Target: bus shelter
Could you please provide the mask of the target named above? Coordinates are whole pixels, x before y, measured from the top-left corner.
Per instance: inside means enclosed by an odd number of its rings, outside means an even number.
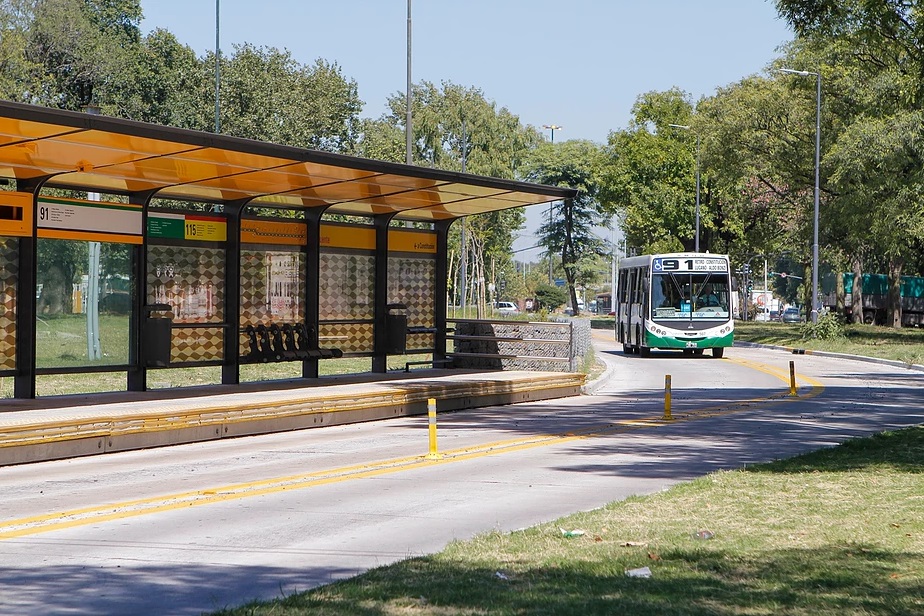
[[[437,361],[446,356],[447,238],[451,223],[465,216],[574,197],[574,190],[358,158],[176,128],[0,101],[0,377],[12,377],[14,398],[35,398],[37,375],[124,372],[126,391],[147,391],[152,369],[220,365],[221,384],[239,384],[242,365],[290,360],[300,366],[301,378],[317,378],[319,361],[340,356],[371,357],[371,372],[385,372],[388,354],[431,353]],[[86,313],[86,354],[56,354],[54,343],[43,338],[56,314]],[[86,258],[86,275],[76,276],[73,264],[75,245]],[[124,314],[122,329],[106,326],[110,314]]]

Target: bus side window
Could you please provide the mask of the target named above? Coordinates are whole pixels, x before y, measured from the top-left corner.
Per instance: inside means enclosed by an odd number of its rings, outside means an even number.
[[[636,270],[635,284],[634,295],[634,304],[640,304],[642,300],[642,278],[643,270]]]
[[[634,305],[638,303],[638,293],[637,289],[638,285],[638,269],[632,270],[630,292],[630,304]]]

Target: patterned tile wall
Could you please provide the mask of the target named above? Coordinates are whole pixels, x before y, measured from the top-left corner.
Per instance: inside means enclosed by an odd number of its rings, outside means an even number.
[[[320,346],[340,348],[344,353],[369,353],[373,352],[373,327],[371,323],[332,323],[328,321],[349,320],[372,320],[374,316],[374,292],[375,260],[373,255],[330,252],[325,251],[320,254],[319,285]]]
[[[15,322],[18,273],[18,252],[19,240],[14,238],[6,238],[0,237],[0,370],[15,370],[16,339]]]
[[[269,251],[244,249],[241,254],[240,276],[241,294],[240,302],[241,320],[241,329],[249,325],[268,324],[303,323],[305,319],[304,299],[306,294],[305,265],[305,257],[303,253],[295,251]],[[245,356],[250,350],[249,339],[245,333],[240,333],[240,353]]]
[[[224,250],[216,248],[205,248],[182,246],[149,245],[147,271],[147,302],[172,305],[174,323],[189,324],[216,324],[224,321],[225,287]],[[206,327],[190,329],[174,329],[171,354],[173,362],[181,363],[185,362],[219,360],[223,358],[223,339],[220,328]]]
[[[435,326],[435,300],[434,296],[436,260],[432,258],[389,257],[388,303],[402,303],[408,307],[408,327],[426,327],[431,328]],[[434,334],[409,334],[406,347],[410,350],[432,350],[434,346]]]

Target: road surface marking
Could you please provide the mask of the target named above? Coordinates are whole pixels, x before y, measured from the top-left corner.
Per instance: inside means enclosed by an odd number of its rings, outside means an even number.
[[[825,389],[819,381],[802,375],[798,379],[811,388],[796,399],[789,396],[789,373],[771,366],[747,360],[726,360],[779,378],[787,387],[783,392],[718,406],[679,411],[669,423],[659,414],[639,418],[614,421],[555,434],[542,434],[531,437],[504,440],[442,452],[442,459],[427,459],[425,455],[419,455],[217,487],[50,513],[0,522],[0,540],[10,539],[121,519],[294,490],[383,475],[501,454],[560,444],[634,430],[672,425],[682,422],[743,412],[753,410],[755,404],[788,402],[817,396]]]

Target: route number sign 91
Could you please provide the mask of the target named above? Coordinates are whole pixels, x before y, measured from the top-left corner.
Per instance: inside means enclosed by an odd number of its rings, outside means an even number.
[[[666,273],[679,272],[728,272],[728,265],[726,259],[716,258],[654,258],[652,267],[654,272],[662,272]]]

